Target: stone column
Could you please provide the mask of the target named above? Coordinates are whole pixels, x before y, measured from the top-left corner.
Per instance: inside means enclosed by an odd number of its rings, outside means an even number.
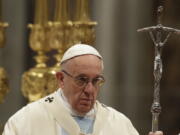
[[[126,114],[132,121],[135,126],[141,134],[147,133],[151,128],[151,115],[150,111],[151,101],[151,94],[153,91],[153,85],[152,81],[153,77],[152,71],[153,67],[152,59],[153,61],[153,46],[150,39],[149,41],[147,35],[142,34],[136,32],[137,29],[145,26],[152,25],[152,21],[153,10],[151,1],[137,0],[97,0],[99,1],[94,1],[91,9],[93,13],[95,19],[98,23],[96,30],[97,31],[96,38],[97,38],[96,45],[100,51],[104,58],[106,82],[105,86],[101,89],[100,100],[106,104],[112,106],[118,110]]]
[[[23,0],[14,0],[16,1],[10,0],[3,0],[2,3],[3,7],[2,8],[3,16],[3,20],[9,23],[9,26],[6,31],[6,35],[7,39],[5,48],[1,49],[0,52],[0,65],[4,67],[7,71],[10,83],[10,91],[6,97],[5,102],[1,104],[0,105],[0,123],[3,124],[7,121],[7,119],[21,107],[24,105],[23,97],[22,97],[20,89],[20,84],[21,76],[24,70],[25,64],[26,52],[25,48],[27,48],[26,37],[27,37],[26,28],[26,22],[27,16],[26,7],[27,1]]]

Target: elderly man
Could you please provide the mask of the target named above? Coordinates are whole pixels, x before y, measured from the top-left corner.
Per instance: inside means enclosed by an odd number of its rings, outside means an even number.
[[[102,74],[103,70],[103,63],[102,58],[98,51],[91,46],[82,44],[78,44],[73,46],[66,51],[61,61],[61,71],[57,73],[57,79],[60,87],[57,91],[50,95],[26,106],[19,111],[9,119],[5,127],[3,135],[83,135],[87,134],[98,135],[138,135],[138,133],[131,123],[129,119],[121,113],[110,107],[105,106],[96,100],[98,94],[101,86],[104,82],[104,78]],[[154,133],[150,132],[149,135],[162,135],[162,132],[158,132]]]

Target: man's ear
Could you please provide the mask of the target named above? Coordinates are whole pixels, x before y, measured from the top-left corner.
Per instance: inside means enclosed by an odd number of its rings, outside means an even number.
[[[61,72],[57,72],[56,75],[57,81],[60,88],[63,88],[64,86],[64,74]]]

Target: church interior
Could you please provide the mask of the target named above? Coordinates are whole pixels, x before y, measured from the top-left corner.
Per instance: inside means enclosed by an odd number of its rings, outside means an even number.
[[[148,32],[137,32],[138,29],[156,25],[160,23],[164,26],[179,30],[180,28],[180,0],[84,0],[0,0],[0,133],[2,132],[3,126],[10,117],[21,108],[29,103],[37,100],[51,93],[57,89],[57,84],[55,74],[60,68],[59,62],[65,50],[75,43],[84,43],[92,45],[102,54],[104,62],[104,74],[106,81],[99,94],[98,99],[105,104],[112,107],[125,114],[131,121],[140,134],[147,134],[151,131],[152,121],[152,116],[151,107],[153,100],[155,83],[154,70],[155,46]],[[171,35],[167,40],[163,47],[161,54],[162,64],[162,75],[159,83],[161,112],[159,116],[159,129],[163,131],[165,135],[176,135],[180,133],[180,44],[180,33],[171,31]],[[161,15],[158,15],[157,10],[159,6],[164,6]],[[167,30],[161,38],[167,38]]]

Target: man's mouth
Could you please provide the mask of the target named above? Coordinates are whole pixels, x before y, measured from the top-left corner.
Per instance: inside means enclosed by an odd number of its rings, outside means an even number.
[[[81,104],[86,105],[90,105],[92,103],[92,99],[84,99],[86,98],[80,100],[80,102]]]

